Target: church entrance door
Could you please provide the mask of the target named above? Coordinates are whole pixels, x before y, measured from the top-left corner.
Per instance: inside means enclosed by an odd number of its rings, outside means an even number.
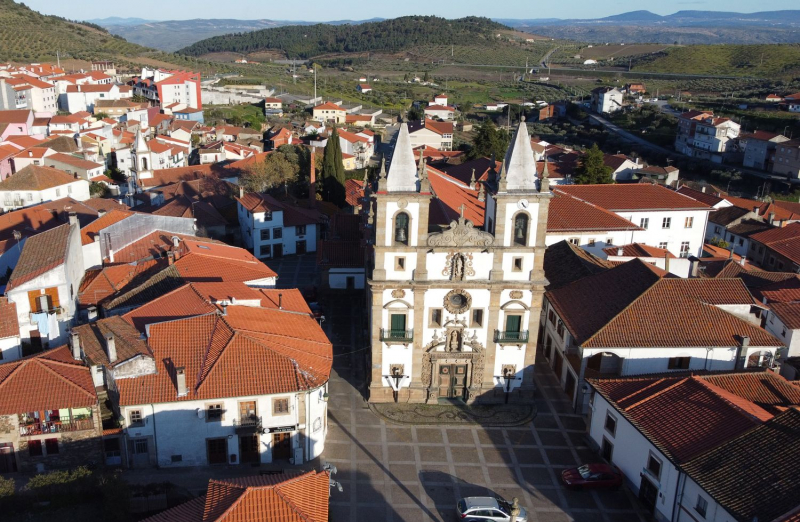
[[[444,398],[455,398],[464,399],[465,395],[467,379],[467,364],[443,364],[439,366],[438,396]]]

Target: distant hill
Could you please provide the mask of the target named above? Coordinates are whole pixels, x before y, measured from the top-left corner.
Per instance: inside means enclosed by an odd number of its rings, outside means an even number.
[[[43,15],[11,0],[0,0],[0,61],[23,61],[30,62],[56,60],[56,49],[61,53],[62,58],[66,57],[89,60],[110,58],[117,56],[133,56],[149,50],[143,47],[113,36],[98,26],[92,26],[67,20],[59,17]]]
[[[92,22],[105,27],[110,33],[122,36],[128,41],[170,52],[183,48],[202,40],[216,36],[293,25],[305,26],[318,24],[319,22],[262,19],[249,20],[227,19],[199,19],[185,20],[151,21],[133,18],[119,18],[113,17],[100,20],[92,20]],[[367,20],[340,20],[325,22],[331,25],[358,24],[381,21],[381,17]]]
[[[663,16],[644,10],[640,10],[597,19],[539,20],[503,20],[507,24],[516,29],[559,39],[567,39],[595,43],[613,42],[640,43],[719,44],[727,43],[746,44],[773,43],[800,43],[800,10],[791,10],[748,13],[704,11],[680,11],[670,15]]]
[[[800,76],[800,44],[776,45],[700,45],[680,47],[672,47],[663,52],[641,57],[633,60],[633,70],[668,73],[749,76],[763,78],[791,78]]]
[[[389,52],[402,50],[414,46],[438,44],[473,44],[494,45],[497,31],[510,29],[503,25],[485,18],[473,17],[451,20],[430,16],[409,16],[389,20],[353,25],[335,25],[319,24],[308,26],[289,26],[261,30],[248,33],[219,36],[200,41],[179,51],[182,54],[193,56],[224,52],[247,53],[274,50],[282,51],[290,58],[306,59],[328,53]]]

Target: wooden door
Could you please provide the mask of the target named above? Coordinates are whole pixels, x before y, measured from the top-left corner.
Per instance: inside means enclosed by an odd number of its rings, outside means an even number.
[[[282,257],[283,253],[283,245],[280,243],[272,245],[273,253],[273,258],[278,258]]]
[[[15,456],[14,452],[13,443],[0,443],[0,473],[8,473],[17,471]]]
[[[259,437],[256,433],[252,435],[239,435],[240,449],[240,463],[251,463],[259,461]]]
[[[215,439],[207,439],[207,446],[208,464],[227,464],[227,438],[217,438]]]
[[[278,460],[288,460],[291,456],[291,433],[275,433],[273,436],[273,461]]]
[[[438,396],[449,398],[463,398],[465,393],[467,373],[467,365],[463,364],[452,364],[450,365],[440,365],[439,370],[439,381],[438,379],[439,391]]]
[[[239,411],[240,421],[244,422],[245,421],[255,419],[257,418],[256,405],[255,401],[246,401],[239,403]]]
[[[639,497],[642,502],[648,509],[650,513],[654,513],[658,494],[658,489],[650,480],[643,476],[642,475],[640,486]]]

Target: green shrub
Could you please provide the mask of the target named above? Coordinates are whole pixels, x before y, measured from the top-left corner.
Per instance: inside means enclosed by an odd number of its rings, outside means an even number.
[[[13,496],[15,493],[15,481],[11,478],[6,478],[0,477],[0,500]]]

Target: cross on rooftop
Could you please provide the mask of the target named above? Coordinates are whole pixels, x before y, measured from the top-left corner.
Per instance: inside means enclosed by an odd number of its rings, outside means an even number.
[[[462,204],[459,208],[461,218],[464,218],[465,206],[466,205],[462,203]]]

